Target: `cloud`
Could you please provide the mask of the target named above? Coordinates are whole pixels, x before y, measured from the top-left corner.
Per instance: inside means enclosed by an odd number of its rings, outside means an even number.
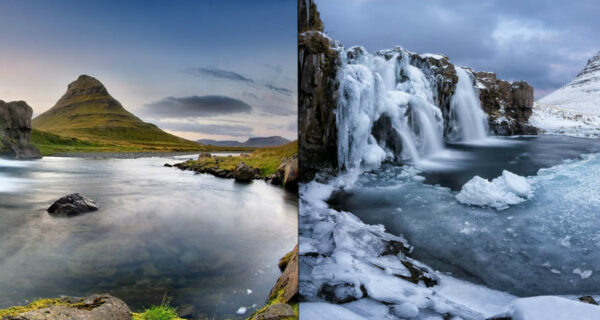
[[[421,53],[440,53],[448,56],[453,63],[475,69],[496,72],[501,79],[528,81],[535,89],[536,96],[557,89],[574,78],[585,65],[587,60],[600,49],[600,21],[597,17],[597,0],[573,0],[568,3],[556,3],[549,1],[492,0],[488,1],[455,0],[451,3],[443,0],[420,1],[416,0],[395,1],[331,0],[316,0],[317,5],[324,23],[326,32],[345,46],[363,45],[371,52],[400,45],[411,51]]]
[[[266,105],[259,108],[267,115],[286,116],[298,114],[296,110],[292,110],[281,106],[270,105]]]
[[[177,118],[182,117],[209,117],[239,113],[251,113],[252,107],[243,101],[225,96],[213,95],[207,96],[194,96],[177,98],[175,97],[167,97],[159,101],[151,103],[146,105],[146,113],[153,116],[173,117]]]
[[[285,95],[290,96],[294,93],[290,90],[285,88],[277,87],[273,85],[269,84],[264,85],[269,89],[277,93],[278,93]]]
[[[212,67],[198,67],[196,68],[190,68],[186,70],[186,73],[196,76],[209,76],[217,78],[243,82],[248,83],[252,83],[256,82],[252,79],[235,72],[216,68]]]
[[[162,128],[168,130],[188,132],[192,132],[216,135],[239,136],[243,137],[252,136],[253,128],[248,126],[242,125],[230,125],[212,124],[208,124],[188,122],[158,122],[157,125]]]

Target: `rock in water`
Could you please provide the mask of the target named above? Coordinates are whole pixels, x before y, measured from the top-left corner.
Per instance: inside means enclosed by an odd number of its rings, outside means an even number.
[[[94,201],[79,194],[75,193],[76,194],[71,194],[59,199],[50,206],[47,211],[52,215],[61,216],[73,216],[89,212],[98,210],[98,206]]]
[[[25,101],[5,102],[0,99],[0,154],[8,154],[17,159],[34,159],[41,158],[41,152],[35,147],[30,145],[31,125],[31,121],[33,110]]]
[[[127,305],[119,299],[107,294],[94,295],[68,305],[56,305],[32,311],[27,312],[14,316],[7,317],[6,320],[130,320],[132,315],[131,311]]]
[[[299,174],[298,165],[298,154],[295,154],[290,157],[283,159],[275,174],[275,175],[272,179],[272,183],[281,184],[285,187],[292,190],[297,189],[298,185],[298,178]]]
[[[235,179],[238,181],[250,181],[254,179],[256,175],[256,173],[254,169],[243,162],[239,162],[241,163],[238,163],[235,169]]]

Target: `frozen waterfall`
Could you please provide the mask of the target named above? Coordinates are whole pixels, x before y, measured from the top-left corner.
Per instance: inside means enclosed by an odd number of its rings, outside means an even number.
[[[455,70],[459,79],[455,92],[451,100],[451,122],[455,123],[455,135],[451,137],[454,140],[467,142],[479,140],[486,138],[488,130],[487,125],[487,117],[481,107],[479,99],[474,89],[472,80],[468,73],[462,68],[455,66]]]
[[[410,53],[400,48],[369,54],[363,47],[354,47],[340,53],[343,64],[338,73],[338,78],[340,85],[337,113],[338,139],[338,166],[343,169],[350,169],[364,167],[376,167],[385,160],[398,160],[416,163],[423,158],[433,157],[444,149],[444,117],[440,108],[437,104],[438,77],[425,67],[418,67],[410,63],[411,59]],[[463,68],[455,67],[459,79],[456,90],[450,101],[450,132],[448,139],[454,141],[468,141],[481,139],[487,137],[486,116],[482,110],[470,76]]]

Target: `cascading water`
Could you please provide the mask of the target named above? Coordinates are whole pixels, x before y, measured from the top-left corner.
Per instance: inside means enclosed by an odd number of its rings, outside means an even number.
[[[338,135],[338,153],[339,167],[348,169],[360,167],[361,165],[376,166],[386,159],[398,158],[415,162],[422,157],[431,155],[443,149],[443,118],[440,109],[434,104],[432,84],[420,69],[409,64],[409,57],[405,50],[397,49],[372,55],[368,54],[363,48],[357,47],[341,53],[344,63],[338,75],[340,84],[340,95],[337,113]],[[402,151],[391,150],[381,145],[371,134],[374,122],[384,115],[390,118],[395,135],[402,141]]]
[[[487,117],[481,107],[479,99],[473,86],[471,78],[466,71],[462,68],[455,66],[455,70],[459,79],[455,92],[451,100],[451,120],[454,124],[450,137],[453,140],[458,140],[466,142],[480,140],[486,138],[488,133],[487,122]]]

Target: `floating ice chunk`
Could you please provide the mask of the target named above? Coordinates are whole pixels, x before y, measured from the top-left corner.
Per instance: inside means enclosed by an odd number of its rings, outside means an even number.
[[[240,314],[245,314],[247,312],[247,308],[245,307],[240,307],[236,312],[236,313],[242,315]]]
[[[253,293],[254,292],[250,289],[247,289],[246,291],[248,296],[249,295]]]
[[[589,278],[592,274],[592,270],[586,270],[582,271],[581,269],[577,268],[572,271],[573,274],[577,274],[580,275],[581,279],[585,279]]]
[[[533,196],[533,191],[531,186],[524,177],[519,176],[508,171],[504,170],[501,176],[492,180],[491,182],[478,176],[474,177],[464,185],[459,193],[454,197],[461,203],[469,205],[492,207],[498,210],[502,210],[506,209],[511,205],[517,204],[525,201]]]
[[[532,186],[528,183],[526,178],[515,174],[506,170],[503,170],[502,175],[491,182],[499,184],[504,184],[503,186],[506,190],[511,192],[517,195],[517,196],[529,198],[533,195]]]
[[[593,305],[555,296],[540,296],[534,297],[516,299],[511,305],[508,311],[503,314],[497,316],[494,318],[509,317],[513,320],[545,320],[549,319],[558,320],[571,320],[575,319],[580,320],[595,320],[600,319],[600,307]]]

